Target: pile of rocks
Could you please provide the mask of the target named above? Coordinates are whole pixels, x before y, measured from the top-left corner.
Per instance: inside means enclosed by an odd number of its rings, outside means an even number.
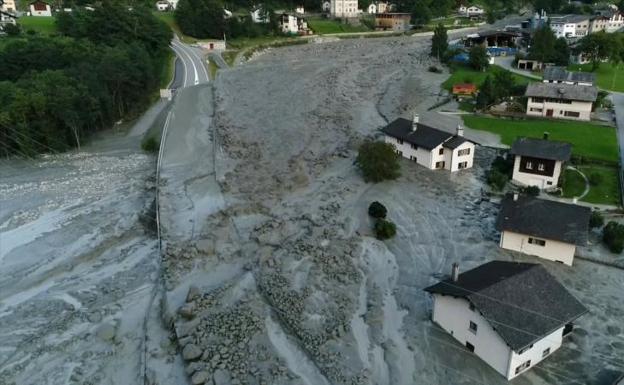
[[[287,379],[295,377],[273,353],[267,340],[263,319],[266,315],[260,298],[252,293],[231,306],[223,306],[224,298],[234,288],[231,284],[203,294],[197,287],[191,286],[188,293],[186,303],[179,308],[176,323],[176,331],[179,346],[182,351],[182,356],[186,363],[186,371],[193,385],[208,384],[213,385],[268,385],[284,383]]]
[[[180,282],[180,278],[184,276],[191,271],[197,262],[197,258],[199,254],[195,247],[187,247],[183,248],[172,244],[169,244],[163,254],[162,259],[162,273],[167,291],[171,290],[177,286]]]

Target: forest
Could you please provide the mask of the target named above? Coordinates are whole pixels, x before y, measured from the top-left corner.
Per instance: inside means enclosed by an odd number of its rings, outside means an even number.
[[[168,27],[152,15],[147,7],[137,7],[130,10],[125,6],[105,2],[93,11],[75,10],[71,13],[59,13],[56,18],[58,33],[52,36],[25,34],[7,39],[0,49],[0,156],[32,156],[39,153],[62,151],[77,147],[94,131],[109,128],[118,120],[132,118],[141,113],[152,100],[159,87],[160,76],[169,57],[168,46],[172,36]]]

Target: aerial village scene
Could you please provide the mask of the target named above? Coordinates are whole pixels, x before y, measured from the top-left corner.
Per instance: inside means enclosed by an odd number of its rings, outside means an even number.
[[[0,385],[554,385],[624,385],[624,1],[505,0],[0,0]]]

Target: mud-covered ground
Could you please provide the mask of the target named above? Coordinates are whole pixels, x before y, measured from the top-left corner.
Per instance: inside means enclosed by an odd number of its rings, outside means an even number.
[[[458,124],[456,117],[426,110],[438,101],[439,85],[447,75],[429,73],[428,39],[406,37],[348,40],[271,50],[234,69],[221,71],[213,87],[198,87],[181,92],[174,107],[163,172],[164,182],[162,205],[167,246],[163,269],[166,290],[165,319],[174,325],[190,383],[201,384],[507,384],[504,379],[430,322],[430,301],[422,289],[445,275],[456,260],[464,271],[492,259],[538,260],[498,250],[494,221],[498,208],[495,200],[483,199],[484,173],[496,151],[479,146],[475,168],[459,173],[433,172],[403,160],[400,180],[373,185],[364,183],[353,164],[358,144],[392,119],[420,112],[420,122],[451,131]],[[624,304],[621,299],[624,271],[578,260],[572,268],[540,261],[591,310],[579,322],[579,329],[548,359],[513,382],[519,384],[599,384],[624,367]],[[374,199],[386,204],[399,234],[385,243],[374,239],[366,209]],[[465,135],[484,143],[496,141],[468,130]],[[147,364],[156,371],[166,363],[157,358]],[[157,383],[171,383],[164,376]]]

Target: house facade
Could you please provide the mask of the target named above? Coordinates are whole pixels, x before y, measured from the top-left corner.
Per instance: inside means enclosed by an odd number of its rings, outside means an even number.
[[[568,143],[555,141],[524,138],[520,138],[513,143],[509,154],[514,157],[514,164],[512,178],[512,182],[524,186],[536,186],[542,190],[556,189],[563,169],[564,163],[570,160],[572,151],[571,145]]]
[[[407,13],[377,13],[375,16],[375,30],[382,30],[405,31],[410,30],[410,25],[411,15]]]
[[[619,30],[624,27],[624,15],[618,10],[610,9],[612,10],[600,11],[594,16],[590,22],[589,32],[594,33],[602,31],[609,33],[615,32]]]
[[[374,3],[370,3],[368,7],[366,12],[369,14],[376,14],[377,12],[377,5],[373,2]]]
[[[330,16],[334,18],[354,18],[359,16],[358,8],[358,0],[330,0]]]
[[[527,86],[525,95],[527,98],[527,107],[526,114],[529,116],[538,116],[552,118],[589,121],[591,118],[592,109],[597,97],[597,89],[592,86],[582,86],[566,84],[532,83]]]
[[[166,11],[170,9],[170,5],[169,2],[163,0],[157,2],[156,5],[157,10],[162,12]]]
[[[590,17],[585,15],[566,15],[562,16],[552,16],[549,18],[550,26],[556,37],[558,38],[562,37],[567,38],[574,38],[586,36],[589,32],[590,28]]]
[[[14,0],[4,0],[4,3],[0,7],[0,26],[7,24],[16,24],[16,6]]]
[[[402,156],[432,170],[443,169],[453,172],[473,167],[475,144],[463,138],[463,129],[459,126],[455,135],[420,124],[416,116],[413,122],[400,117],[381,130],[385,135],[385,142],[393,145],[397,153]]]
[[[325,1],[321,3],[321,8],[323,12],[330,12],[331,8],[331,2],[329,1]]]
[[[539,264],[493,261],[461,274],[455,271],[459,268],[454,264],[451,277],[425,289],[431,296],[433,301],[432,320],[462,345],[508,380],[515,378],[548,357],[562,345],[563,339],[572,329],[572,322],[588,310],[577,300]],[[550,295],[544,296],[544,291]]]
[[[52,12],[51,8],[49,4],[43,1],[38,0],[29,4],[29,8],[31,16],[44,17],[50,17],[52,16]]]
[[[269,13],[262,7],[257,7],[250,12],[250,15],[253,23],[268,23],[269,21]]]
[[[279,16],[278,25],[281,31],[286,34],[294,34],[305,35],[311,32],[308,27],[307,23],[304,18],[288,13],[284,13]]]
[[[562,263],[568,265],[572,265],[577,245],[584,245],[587,241],[588,226],[591,210],[586,207],[514,194],[505,197],[501,204],[501,209],[497,218],[496,227],[501,233],[499,246],[504,249],[515,251]]]

